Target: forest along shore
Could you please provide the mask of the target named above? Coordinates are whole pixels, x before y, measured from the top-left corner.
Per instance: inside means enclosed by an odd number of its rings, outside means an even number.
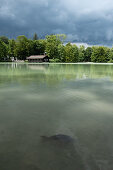
[[[3,62],[17,61],[19,62],[26,61],[27,57],[31,56],[32,55],[42,55],[46,54],[49,58],[49,61],[57,63],[57,62],[70,63],[86,62],[103,63],[113,63],[113,48],[111,48],[103,46],[95,46],[84,48],[86,47],[82,45],[79,47],[75,44],[73,44],[69,42],[66,45],[65,43],[66,35],[62,34],[52,35],[48,35],[43,39],[38,39],[37,33],[36,35],[35,33],[32,39],[29,39],[23,35],[21,36],[19,36],[15,39],[8,39],[7,37],[3,36],[0,37],[0,62]]]

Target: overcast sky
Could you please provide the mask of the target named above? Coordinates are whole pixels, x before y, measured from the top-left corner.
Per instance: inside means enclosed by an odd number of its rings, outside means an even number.
[[[47,34],[65,33],[70,41],[76,42],[76,41],[80,42],[101,43],[113,43],[113,0],[93,0],[95,1],[89,0],[0,0],[0,35],[5,35],[11,38],[17,37],[16,36],[24,34],[30,38],[35,31],[40,37],[42,37]]]

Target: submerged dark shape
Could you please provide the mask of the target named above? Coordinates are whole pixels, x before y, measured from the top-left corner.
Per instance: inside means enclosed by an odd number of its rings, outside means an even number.
[[[44,140],[49,141],[56,141],[66,143],[73,143],[75,141],[74,138],[71,137],[67,135],[61,134],[56,134],[58,135],[48,136],[50,137],[46,136],[41,136]]]
[[[49,161],[53,167],[50,169],[50,165],[48,165],[50,163],[47,163],[47,166],[49,166],[48,170],[49,169],[51,170],[54,169],[54,165],[56,165],[56,170],[63,170],[61,169],[70,170],[99,170],[99,168],[94,157],[91,155],[90,154],[83,146],[81,146],[77,138],[74,138],[68,135],[60,134],[55,134],[57,135],[47,136],[41,136],[42,140],[44,143],[43,147],[42,147],[44,150],[44,156],[43,155],[42,156],[42,160],[44,160],[44,158],[45,155],[48,155],[48,152],[50,156],[48,158],[51,161]],[[45,161],[47,158],[47,157],[48,156],[46,156]],[[60,166],[62,165],[63,167]],[[42,142],[41,144],[43,144]]]

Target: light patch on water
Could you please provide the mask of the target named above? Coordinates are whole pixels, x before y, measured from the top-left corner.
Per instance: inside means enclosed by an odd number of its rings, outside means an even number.
[[[96,94],[85,91],[82,91],[70,89],[67,89],[63,92],[66,94],[67,98],[70,97],[74,97],[79,98],[85,100],[96,100],[97,98]]]
[[[105,90],[111,91],[112,93],[113,89],[113,84],[108,84],[110,85],[104,85],[103,88]]]
[[[45,102],[46,101],[57,100],[57,98],[54,98],[54,93],[53,95],[46,92],[39,93],[41,92],[37,93],[39,92],[35,93],[31,93],[33,92],[29,93],[30,92],[27,93],[23,96],[22,95],[23,100],[29,101],[27,100],[32,101],[40,101]]]
[[[1,88],[3,87],[0,88],[0,93],[4,93],[5,95],[5,93],[16,92],[20,92],[21,90],[21,92],[25,90],[25,89],[21,87],[20,89],[20,87],[18,88],[17,86],[9,87],[6,86],[6,87]]]
[[[44,94],[25,94],[22,98],[25,100],[29,100],[33,101],[34,100],[35,101],[40,100],[41,101],[42,100],[43,101],[48,99],[48,96]]]
[[[105,99],[101,97],[99,101],[99,94],[98,94],[91,92],[85,91],[81,91],[69,89],[64,92],[65,94],[66,92],[66,96],[64,97],[77,99],[82,100],[86,101],[84,102],[86,103],[81,103],[82,105],[82,107],[86,107],[85,111],[86,110],[89,109],[94,110],[98,112],[101,112],[109,114],[113,114],[113,104],[111,103],[107,103],[109,102],[104,101]]]
[[[100,113],[104,113],[113,115],[113,104],[109,103],[108,103],[104,101],[94,100],[96,101],[89,101],[88,106],[87,107],[92,110],[94,110]]]

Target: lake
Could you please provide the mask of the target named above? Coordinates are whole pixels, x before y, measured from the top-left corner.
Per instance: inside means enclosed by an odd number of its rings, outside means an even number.
[[[11,63],[9,64],[0,64],[0,169],[3,170],[113,170],[113,65],[79,64],[23,64]],[[67,143],[64,141],[47,139],[42,139],[42,136],[49,136],[56,135],[59,134],[65,134],[74,139],[74,142]]]

